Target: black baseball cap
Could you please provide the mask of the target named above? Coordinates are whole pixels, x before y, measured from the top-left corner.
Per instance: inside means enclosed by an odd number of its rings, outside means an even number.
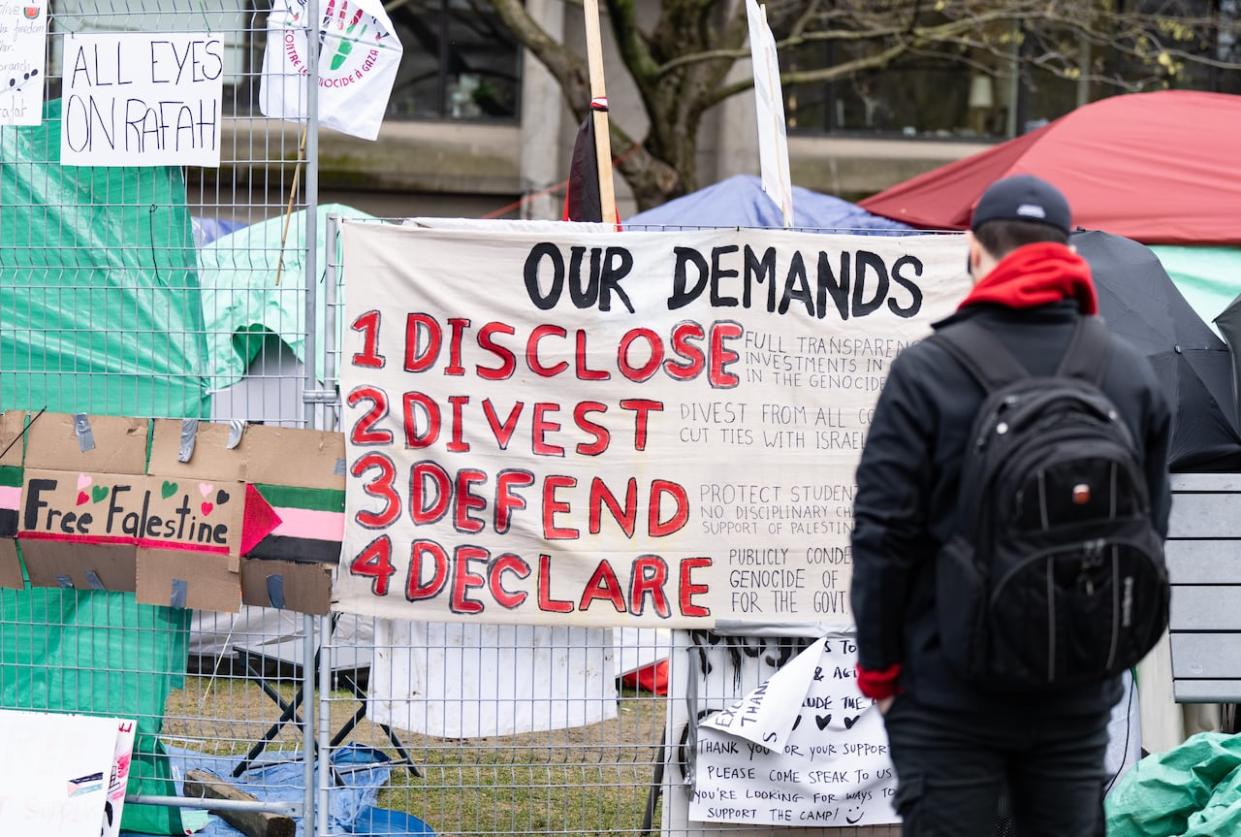
[[[974,208],[970,229],[976,230],[988,221],[1002,220],[1023,221],[1039,223],[1058,229],[1068,235],[1071,230],[1071,211],[1067,200],[1063,193],[1048,182],[1030,175],[1017,175],[997,181],[986,190]]]

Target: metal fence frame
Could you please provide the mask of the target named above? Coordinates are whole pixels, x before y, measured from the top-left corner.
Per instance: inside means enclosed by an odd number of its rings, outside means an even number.
[[[263,767],[296,765],[301,775],[301,798],[252,802],[207,801],[184,796],[134,795],[127,802],[185,810],[204,808],[301,816],[305,837],[339,835],[331,819],[335,775],[330,759],[341,748],[340,730],[353,731],[386,751],[396,747],[369,719],[354,727],[347,722],[367,700],[342,685],[334,669],[334,655],[397,650],[335,637],[338,620],[356,631],[366,626],[364,617],[278,617],[245,607],[238,617],[203,616],[193,631],[187,626],[181,640],[211,647],[195,670],[159,672],[186,682],[161,714],[160,743],[180,743],[174,763],[208,754],[227,767],[244,751],[254,752],[273,729]],[[446,826],[439,833],[464,835],[545,833],[648,834],[661,828],[661,801],[682,787],[670,768],[678,764],[678,747],[667,736],[673,713],[670,699],[617,690],[614,717],[588,727],[559,727],[543,735],[453,741],[403,733],[411,751],[433,760],[437,778],[418,785],[387,782],[388,791],[437,805]],[[237,111],[254,97],[239,94],[232,115],[231,175],[184,171],[188,207],[219,218],[231,212],[278,218],[290,207],[304,211],[300,245],[268,238],[233,256],[262,263],[278,249],[281,261],[301,260],[300,284],[289,280],[279,293],[301,298],[302,326],[283,324],[303,341],[303,369],[280,365],[274,349],[266,345],[255,358],[258,384],[274,384],[281,394],[273,411],[265,396],[253,404],[249,392],[212,392],[217,405],[227,399],[230,417],[278,422],[324,430],[338,430],[340,350],[335,338],[341,313],[338,293],[337,219],[328,219],[326,264],[318,265],[319,158],[317,77],[319,41],[315,31],[323,0],[305,0],[309,50],[307,117],[293,124]],[[122,22],[140,32],[192,27],[188,21],[216,13],[196,0],[52,0],[55,30],[49,25],[49,57],[67,31],[55,8]],[[584,645],[565,634],[551,642],[552,650],[588,652],[609,661],[615,647],[605,629]],[[261,10],[250,0],[236,0],[245,35],[259,36]],[[34,618],[0,622],[0,644],[19,636]],[[488,646],[480,640],[477,650],[517,656],[526,648],[514,639]],[[895,834],[891,829],[802,829],[797,834]],[[644,640],[646,652],[670,657],[674,643],[658,638]],[[253,85],[262,71],[243,64],[236,82]],[[563,702],[549,683],[548,694],[530,694],[530,704]],[[54,593],[70,603],[95,594],[64,589]],[[141,205],[146,195],[107,196],[125,205]],[[133,630],[132,626],[106,621],[89,625],[109,631]],[[48,665],[48,677],[71,677],[81,672]],[[712,835],[725,830],[694,827],[668,833]],[[225,336],[205,330],[181,336],[188,341]],[[612,700],[604,694],[567,699],[587,703]],[[320,311],[326,319],[322,346],[315,325]],[[304,154],[289,155],[304,130]],[[123,330],[125,323],[100,323],[101,330]],[[744,648],[744,640],[727,639],[721,647]],[[38,371],[2,365],[0,373]],[[189,202],[195,175],[200,198]],[[118,288],[126,289],[124,275],[112,274]],[[38,406],[0,403],[0,409]],[[56,293],[73,293],[77,288],[62,285]],[[190,370],[187,375],[210,374],[210,370]]]
[[[315,315],[319,306],[315,240],[318,203],[318,139],[317,88],[320,0],[306,0],[309,59],[307,117],[300,120],[267,120],[249,111],[252,95],[235,95],[231,112],[221,113],[222,167],[215,173],[182,169],[186,213],[216,221],[227,215],[244,214],[250,222],[303,209],[303,226],[293,232],[309,245],[268,238],[247,252],[230,254],[235,260],[269,260],[279,250],[278,261],[301,262],[301,276],[286,271],[287,300],[304,295],[304,374],[273,366],[277,359],[268,345],[254,358],[260,384],[286,392],[300,382],[301,402],[295,410],[287,402],[271,410],[264,393],[256,406],[249,391],[227,393],[228,410],[246,419],[309,427],[322,427],[322,404],[336,397],[317,388]],[[316,759],[303,757],[316,748],[317,672],[313,665],[291,665],[278,658],[273,670],[241,668],[236,649],[262,649],[276,642],[297,642],[302,662],[315,659],[319,618],[300,614],[291,639],[288,623],[245,607],[237,617],[206,615],[203,628],[221,648],[211,655],[191,654],[199,669],[154,672],[183,682],[179,699],[164,707],[157,742],[187,744],[200,753],[222,753],[228,758],[264,743],[268,755],[294,754],[300,763],[303,784],[300,799],[249,802],[199,799],[185,796],[132,794],[126,804],[183,809],[273,813],[304,817],[306,835],[316,835]],[[271,5],[244,0],[215,6],[195,0],[52,0],[48,5],[45,100],[52,100],[61,81],[52,60],[87,20],[93,32],[209,30],[239,38],[233,49],[252,50],[251,38],[264,36],[263,15]],[[257,84],[262,71],[243,59],[226,80],[242,91]],[[150,196],[107,192],[102,209],[150,204]],[[18,641],[35,620],[0,621],[0,643]],[[88,630],[119,631],[142,630],[105,614],[87,624]],[[298,688],[303,697],[290,715],[299,737],[290,736],[289,724],[271,724]],[[98,272],[116,285],[99,293],[132,290],[122,268],[98,267]],[[73,375],[74,369],[42,370],[23,366],[20,356],[0,373]],[[48,663],[42,672],[49,680],[66,681],[85,672]],[[68,284],[50,285],[57,307],[65,307],[81,288]],[[69,589],[47,593],[67,606],[96,594]],[[188,626],[176,636],[189,650],[201,634]],[[203,331],[179,335],[186,345],[213,337],[205,325]],[[33,241],[25,249],[35,270],[39,268],[41,242]],[[1,165],[56,165],[50,160],[0,160]],[[100,322],[91,330],[124,331],[127,324]],[[92,675],[127,677],[129,670],[93,670]],[[211,369],[186,369],[186,379],[210,376]],[[7,403],[1,409],[36,409],[44,405]],[[240,20],[240,28],[214,26],[218,19]],[[105,410],[86,395],[85,411]],[[267,742],[260,733],[269,725],[275,732]],[[159,406],[150,407],[152,417],[166,415]],[[194,690],[202,690],[197,708],[193,704]],[[304,154],[296,139],[299,130],[304,138]],[[290,333],[299,330],[295,323],[283,323]],[[209,698],[228,708],[207,707]],[[20,709],[57,708],[22,704]],[[43,207],[48,213],[68,205]],[[74,387],[87,385],[71,377]],[[37,213],[38,203],[24,208]]]

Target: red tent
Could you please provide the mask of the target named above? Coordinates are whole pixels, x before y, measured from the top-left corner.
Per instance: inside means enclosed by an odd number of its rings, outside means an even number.
[[[923,228],[966,229],[976,200],[991,182],[1012,174],[1033,174],[1052,182],[1067,194],[1077,226],[1110,232],[1151,244],[1241,244],[1241,96],[1181,91],[1114,96],[1083,107],[1038,130],[904,182],[860,203],[873,213]]]

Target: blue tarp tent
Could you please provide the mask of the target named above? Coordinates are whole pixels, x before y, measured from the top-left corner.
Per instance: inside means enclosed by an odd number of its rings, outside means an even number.
[[[637,215],[623,222],[626,228],[636,229],[644,225],[685,226],[783,227],[780,209],[762,190],[760,178],[752,175],[737,175]],[[794,186],[794,224],[796,228],[863,233],[903,232],[914,229],[902,223],[877,216],[847,201]]]

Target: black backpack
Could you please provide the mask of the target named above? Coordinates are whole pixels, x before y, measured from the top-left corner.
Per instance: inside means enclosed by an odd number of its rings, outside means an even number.
[[[936,563],[937,616],[946,654],[952,666],[977,683],[1010,688],[1061,687],[1100,681],[1137,664],[1159,639],[1167,625],[1170,592],[1161,539],[1153,525],[1143,457],[1122,418],[1100,386],[1109,358],[1111,339],[1099,317],[1081,317],[1055,377],[1033,378],[997,337],[973,320],[951,325],[930,338],[963,365],[987,392],[962,461],[959,499],[962,527],[941,550]]]

